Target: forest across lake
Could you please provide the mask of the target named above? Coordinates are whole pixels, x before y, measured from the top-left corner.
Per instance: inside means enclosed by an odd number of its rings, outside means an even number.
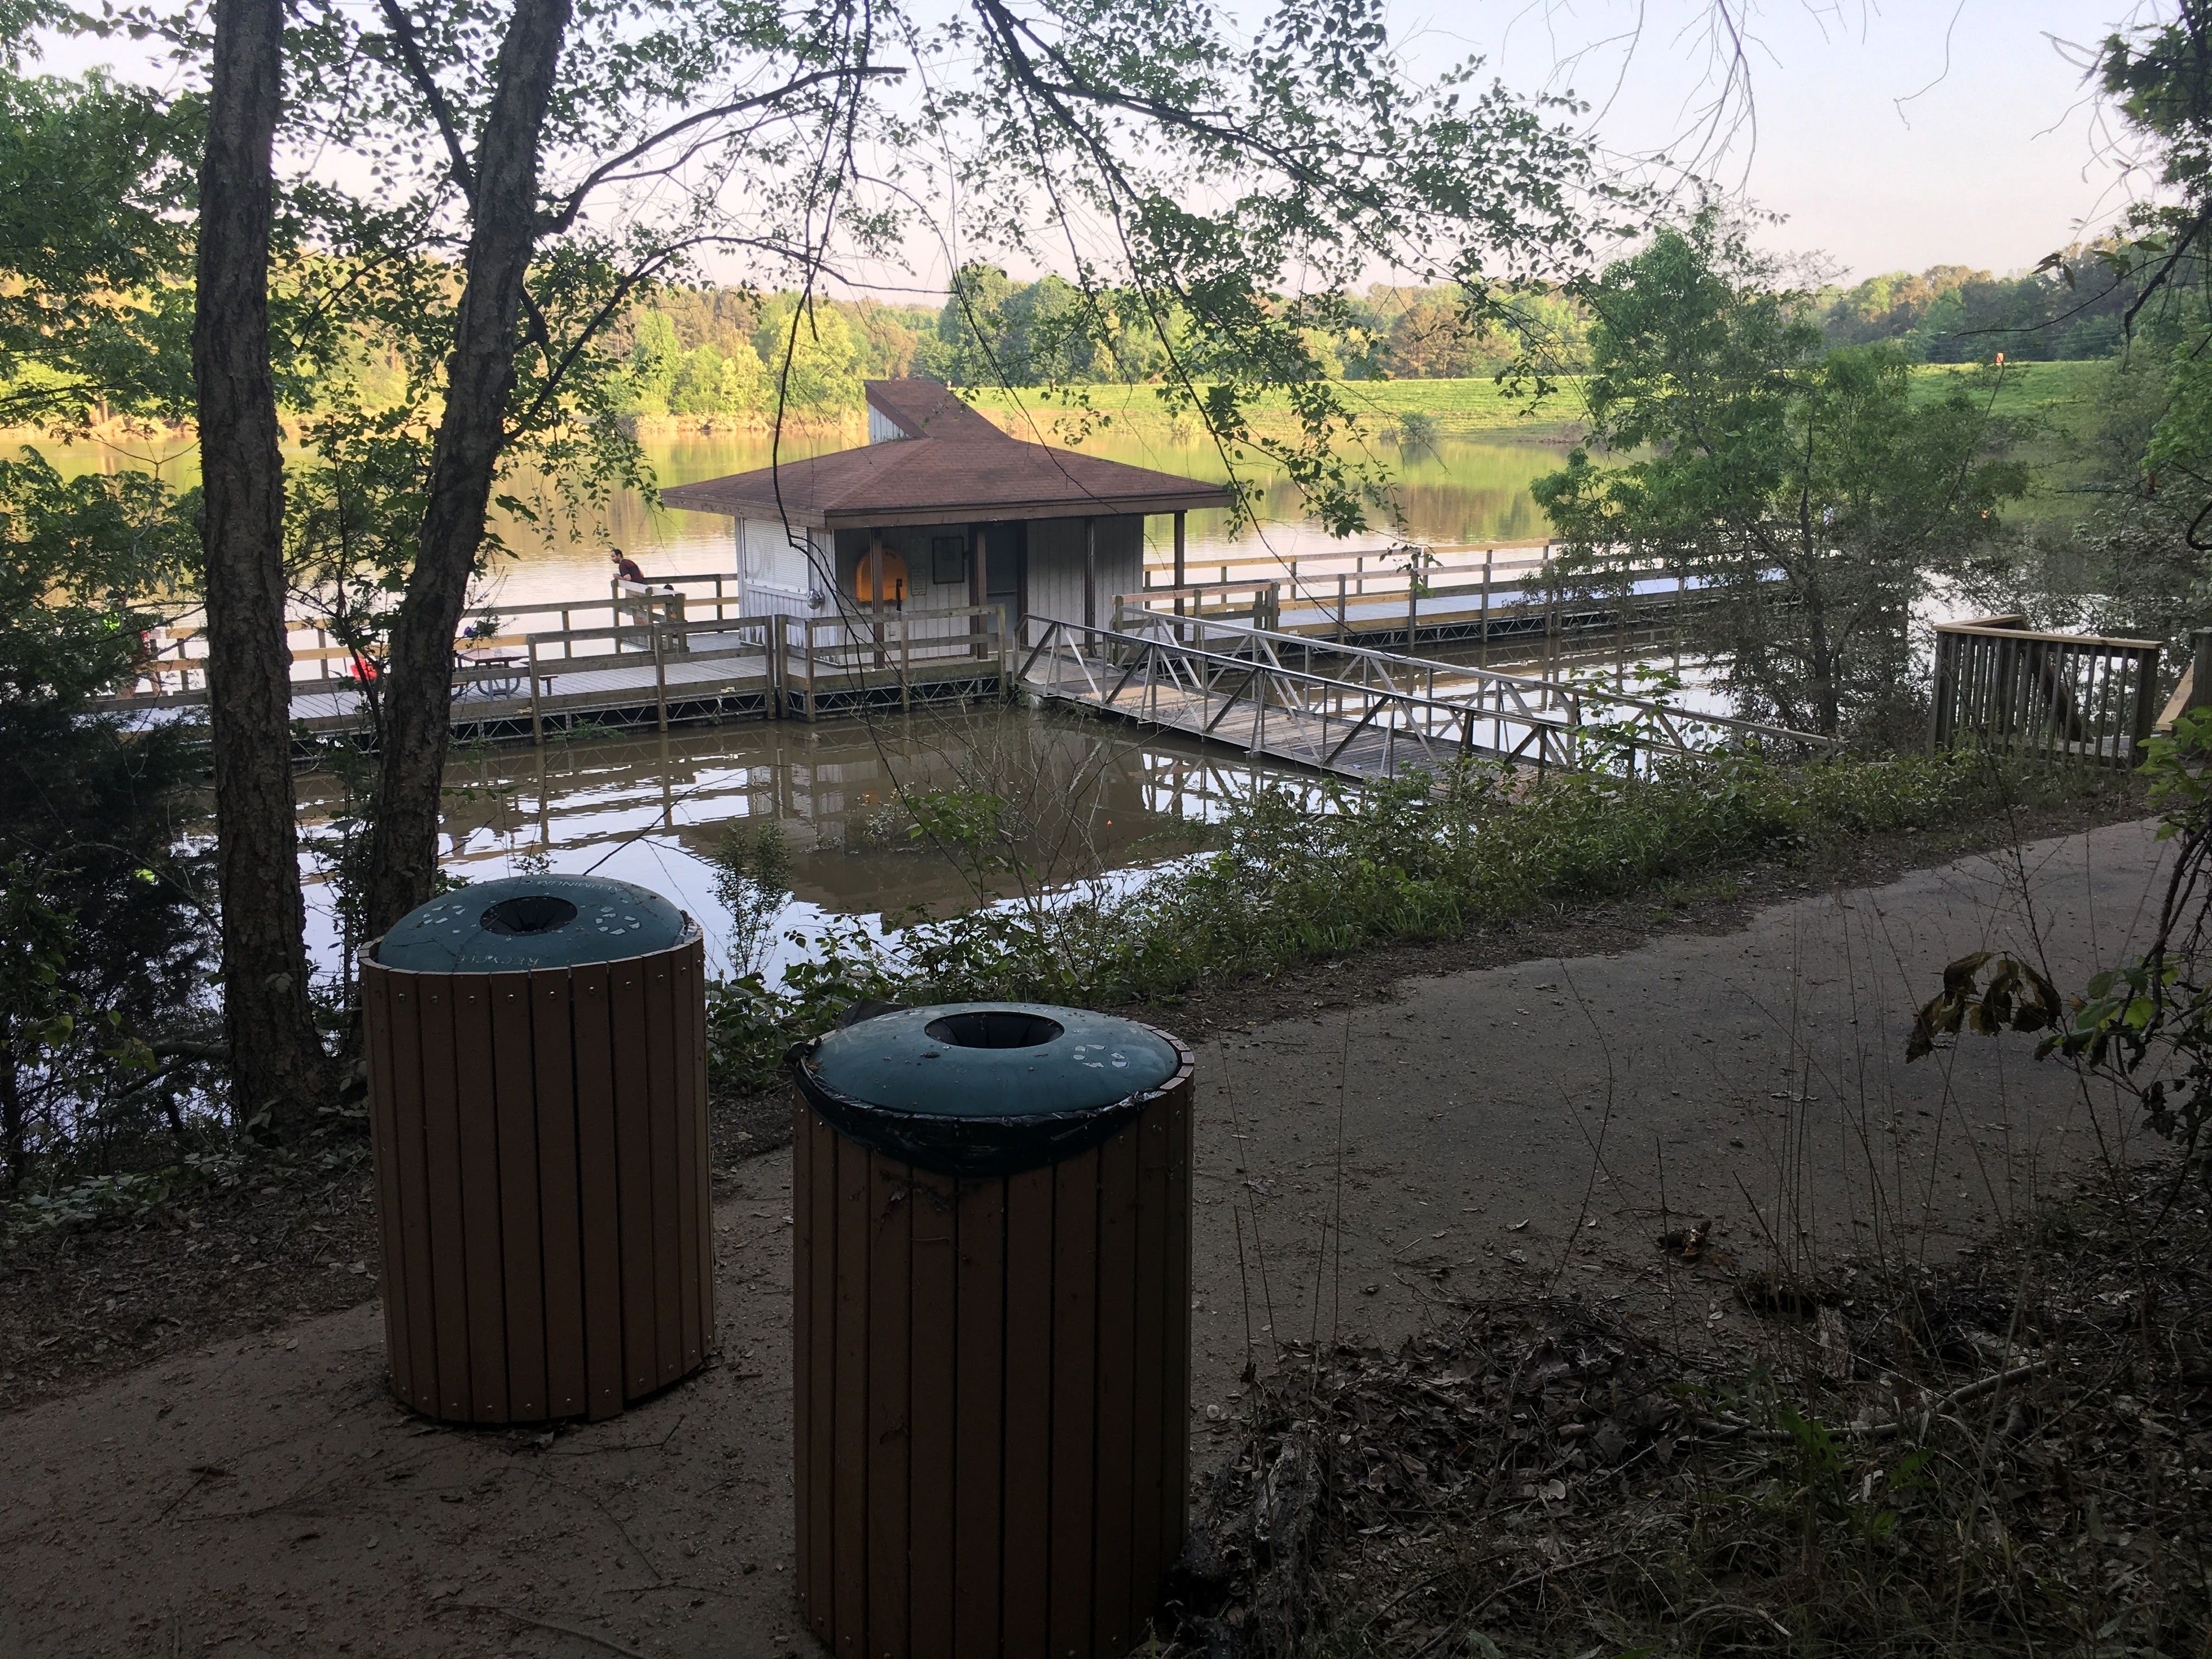
[[[1346,383],[1364,423],[1355,446],[1392,472],[1400,523],[1378,514],[1370,531],[1338,541],[1304,514],[1297,488],[1261,453],[1232,458],[1164,409],[1155,387],[1100,385],[1052,394],[1033,388],[982,388],[964,395],[1013,434],[1211,481],[1228,476],[1232,461],[1259,480],[1257,524],[1236,533],[1221,510],[1189,514],[1189,563],[1201,570],[1211,556],[1278,555],[1285,561],[1333,547],[1525,543],[1543,540],[1550,526],[1528,486],[1561,466],[1579,431],[1577,381],[1567,380],[1542,398],[1487,378]],[[474,592],[480,604],[539,602],[602,592],[609,545],[623,546],[652,576],[734,568],[726,519],[659,507],[642,489],[622,489],[572,516],[544,479],[523,477],[517,489],[543,511],[535,526],[494,510],[503,552],[488,562]],[[2006,511],[2021,523],[2063,526],[2087,510],[2085,447],[2112,395],[2117,368],[2106,361],[2008,365],[1995,397],[1997,411],[2020,422],[2035,476],[2033,491]],[[855,410],[833,421],[801,422],[780,438],[748,417],[648,417],[635,423],[643,460],[657,487],[689,483],[865,442],[865,423]],[[11,435],[67,475],[137,470],[156,472],[179,489],[198,482],[198,447],[189,433],[104,431],[62,441],[27,432]],[[1954,365],[1925,365],[1914,371],[1915,391],[1933,396],[1962,371]],[[1168,559],[1165,521],[1148,526],[1148,563]],[[1286,402],[1263,399],[1262,416],[1284,417]]]

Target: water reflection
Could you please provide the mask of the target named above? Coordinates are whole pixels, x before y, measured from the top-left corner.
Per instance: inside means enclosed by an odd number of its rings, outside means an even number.
[[[1318,795],[1316,780],[1257,767],[1232,754],[1060,711],[997,708],[819,725],[764,722],[643,734],[586,734],[543,748],[511,744],[458,750],[448,769],[442,860],[453,874],[477,880],[538,870],[629,879],[666,895],[702,921],[720,967],[728,968],[729,916],[716,895],[713,853],[732,828],[773,822],[789,847],[791,895],[760,963],[773,973],[806,952],[783,935],[817,939],[836,917],[857,917],[882,930],[917,910],[940,916],[978,902],[1042,900],[1091,880],[1124,882],[1197,848],[1230,799],[1273,776]],[[964,796],[1003,801],[1002,834],[947,844],[916,830],[933,791],[956,819]],[[331,774],[311,773],[299,781],[302,828],[313,837],[344,811],[341,787]],[[326,884],[318,877],[307,887],[317,960],[335,969],[339,945]]]

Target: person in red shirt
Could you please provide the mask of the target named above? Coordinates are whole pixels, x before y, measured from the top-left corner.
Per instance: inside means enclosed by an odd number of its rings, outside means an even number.
[[[638,566],[619,547],[610,549],[610,557],[615,568],[615,574],[618,580],[644,586],[646,579]]]

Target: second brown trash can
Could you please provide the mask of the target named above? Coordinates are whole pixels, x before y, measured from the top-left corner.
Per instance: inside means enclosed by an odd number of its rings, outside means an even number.
[[[387,1349],[392,1391],[404,1404],[440,1420],[495,1424],[580,1415],[602,1419],[699,1368],[714,1340],[705,1081],[704,969],[701,930],[673,906],[642,888],[605,879],[533,876],[471,885],[411,911],[363,955],[362,973]]]
[[[794,1055],[794,1376],[798,1586],[810,1628],[842,1659],[1109,1659],[1139,1641],[1184,1536],[1188,1467],[1191,1056],[1180,1042],[1148,1027],[1084,1012],[1031,1005],[964,1004],[890,1012],[832,1033]]]

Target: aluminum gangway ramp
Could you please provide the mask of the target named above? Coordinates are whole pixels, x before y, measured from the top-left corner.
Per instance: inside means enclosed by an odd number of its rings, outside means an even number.
[[[1042,697],[1237,748],[1244,752],[1364,782],[1436,771],[1473,757],[1571,768],[1577,764],[1578,694],[1555,682],[1444,665],[1440,686],[1437,665],[1221,623],[1139,614],[1125,617],[1121,630],[1036,616],[1024,617],[1018,678],[1026,689]]]

